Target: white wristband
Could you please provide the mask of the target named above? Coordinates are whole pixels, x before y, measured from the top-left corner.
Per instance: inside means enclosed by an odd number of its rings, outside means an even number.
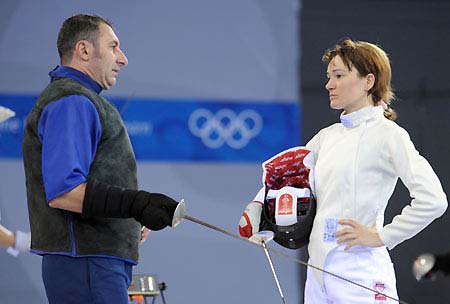
[[[14,249],[20,252],[25,252],[30,250],[31,238],[31,237],[30,233],[26,233],[21,231],[16,231],[15,236],[15,244]]]
[[[19,251],[12,247],[8,247],[6,251],[7,251],[7,253],[15,257],[17,257],[19,253]]]

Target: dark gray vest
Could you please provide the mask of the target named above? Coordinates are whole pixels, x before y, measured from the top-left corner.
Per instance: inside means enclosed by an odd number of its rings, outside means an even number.
[[[69,78],[56,78],[41,94],[27,118],[24,134],[23,153],[29,213],[32,237],[32,249],[36,252],[44,252],[78,255],[105,255],[138,261],[139,255],[140,225],[133,219],[97,218],[85,219],[79,214],[52,208],[47,205],[42,175],[42,146],[38,137],[38,123],[43,109],[50,103],[68,95],[84,95],[94,104],[99,114],[102,128],[102,133],[95,156],[90,168],[88,179],[94,179],[112,185],[130,189],[138,189],[135,157],[124,125],[119,113],[112,104],[94,92],[86,88],[79,83]]]

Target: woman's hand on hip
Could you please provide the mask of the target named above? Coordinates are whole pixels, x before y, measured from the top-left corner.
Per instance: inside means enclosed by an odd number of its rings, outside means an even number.
[[[371,247],[376,247],[385,246],[381,239],[377,230],[375,224],[371,227],[364,226],[353,220],[349,219],[342,219],[337,222],[341,225],[345,225],[350,226],[337,231],[334,235],[337,239],[338,244],[346,243],[344,250],[347,250],[356,245],[361,245]]]

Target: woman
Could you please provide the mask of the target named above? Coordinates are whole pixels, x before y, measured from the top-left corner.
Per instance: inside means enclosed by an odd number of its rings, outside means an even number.
[[[315,171],[315,188],[317,203],[317,213],[315,218],[308,248],[311,264],[381,292],[376,293],[363,289],[321,272],[308,268],[305,290],[305,303],[385,303],[392,300],[384,295],[397,298],[395,273],[387,250],[412,237],[444,213],[447,207],[447,199],[438,178],[429,164],[416,150],[407,132],[393,121],[396,115],[390,106],[394,96],[391,86],[391,71],[388,55],[379,47],[370,43],[346,39],[324,53],[323,60],[327,67],[328,81],[325,86],[329,94],[331,108],[342,110],[341,121],[319,131],[306,146],[312,151],[316,160]],[[383,226],[385,209],[399,177],[414,199],[388,224]]]

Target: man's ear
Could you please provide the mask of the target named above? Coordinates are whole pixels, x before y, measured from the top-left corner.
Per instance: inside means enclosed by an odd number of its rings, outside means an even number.
[[[365,76],[366,80],[366,90],[369,91],[372,89],[375,83],[375,78],[374,74],[370,73],[369,74]]]
[[[88,61],[90,56],[93,51],[93,46],[89,41],[85,40],[81,40],[76,43],[74,53],[74,58],[75,56],[77,57],[83,61]]]

